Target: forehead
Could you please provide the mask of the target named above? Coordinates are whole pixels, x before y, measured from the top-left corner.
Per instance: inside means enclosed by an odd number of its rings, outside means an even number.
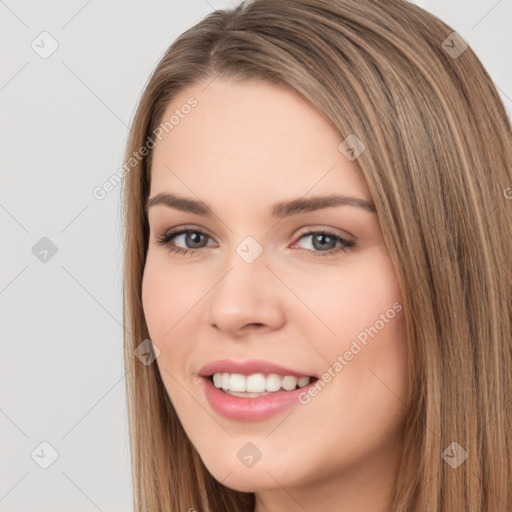
[[[175,192],[190,196],[191,192],[206,199],[212,197],[212,202],[222,191],[224,197],[243,205],[249,200],[269,201],[305,195],[310,190],[315,193],[349,193],[368,198],[368,191],[365,180],[356,164],[341,154],[338,148],[343,139],[317,111],[296,93],[280,86],[257,80],[234,82],[218,78],[208,85],[194,85],[180,92],[168,106],[161,121],[163,126],[171,119],[154,149],[151,173],[151,195],[162,191]]]

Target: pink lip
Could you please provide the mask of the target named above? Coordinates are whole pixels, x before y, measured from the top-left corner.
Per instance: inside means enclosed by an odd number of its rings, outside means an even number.
[[[236,373],[244,375],[259,373],[268,374],[272,373],[284,376],[288,375],[298,377],[314,377],[313,375],[288,368],[263,360],[236,361],[228,359],[223,359],[212,362],[202,367],[199,372],[207,400],[212,408],[219,414],[229,419],[239,421],[254,421],[263,420],[282,411],[287,408],[299,402],[298,398],[300,394],[308,390],[309,386],[313,385],[315,381],[311,382],[308,386],[291,391],[278,391],[264,396],[252,398],[232,396],[215,387],[210,377],[213,373]]]
[[[299,394],[306,392],[316,381],[311,382],[310,384],[292,391],[277,391],[265,396],[253,398],[232,396],[215,387],[212,381],[207,377],[201,377],[201,380],[207,400],[214,411],[223,416],[231,420],[240,421],[257,421],[262,420],[279,413],[291,406],[299,403]]]
[[[283,367],[267,361],[260,360],[235,361],[227,359],[223,359],[208,364],[201,368],[198,373],[203,377],[208,377],[215,373],[236,373],[244,375],[248,375],[258,373],[268,374],[273,373],[284,376],[288,375],[297,377],[312,376],[314,375],[299,372],[295,370]]]

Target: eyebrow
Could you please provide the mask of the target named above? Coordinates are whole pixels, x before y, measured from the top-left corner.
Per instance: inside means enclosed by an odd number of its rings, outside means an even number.
[[[341,206],[351,206],[360,208],[372,213],[376,213],[376,209],[374,203],[370,201],[358,198],[341,195],[332,194],[327,196],[317,196],[306,198],[299,198],[275,203],[272,207],[271,211],[273,217],[282,218],[300,213],[309,212],[325,208]],[[207,217],[212,217],[213,213],[210,207],[204,202],[186,198],[176,194],[166,193],[162,192],[147,200],[145,207],[146,212],[152,207],[158,205],[163,205],[183,211]]]

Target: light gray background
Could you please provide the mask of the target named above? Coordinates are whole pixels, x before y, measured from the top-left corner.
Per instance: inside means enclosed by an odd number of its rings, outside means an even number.
[[[45,2],[0,0],[0,66],[1,152],[0,221],[2,241],[0,287],[1,326],[0,389],[0,511],[132,511],[130,474],[122,356],[122,242],[120,234],[119,186],[101,200],[94,199],[92,190],[106,181],[121,166],[128,125],[147,77],[174,38],[215,9],[234,6],[238,0],[107,1],[83,0]],[[512,0],[426,0],[415,2],[450,24],[476,51],[496,83],[510,115],[512,108]],[[45,236],[57,247],[57,253],[44,263],[33,254],[33,247]],[[32,41],[48,50],[52,41],[40,33],[47,30],[60,46],[45,60],[31,48]],[[58,459],[46,470],[35,462],[51,461],[51,450],[41,442],[47,441],[58,453]]]

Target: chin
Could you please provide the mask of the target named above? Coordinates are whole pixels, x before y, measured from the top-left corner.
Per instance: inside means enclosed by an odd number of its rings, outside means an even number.
[[[227,487],[234,490],[244,492],[259,492],[266,489],[271,489],[279,487],[276,481],[267,473],[259,471],[255,473],[249,469],[245,471],[234,471],[228,476],[225,474],[221,476],[213,475],[215,479]],[[273,475],[272,471],[269,472]]]
[[[226,463],[221,465],[218,460],[212,464],[205,464],[208,471],[218,482],[227,487],[234,490],[244,492],[258,492],[265,489],[271,489],[280,487],[280,485],[289,485],[289,482],[282,481],[286,478],[286,472],[284,472],[281,479],[281,474],[277,468],[272,469],[272,465],[264,464],[261,460],[252,467],[243,467],[243,464],[237,460],[235,464],[226,461]],[[238,465],[239,463],[240,467],[233,467]]]

